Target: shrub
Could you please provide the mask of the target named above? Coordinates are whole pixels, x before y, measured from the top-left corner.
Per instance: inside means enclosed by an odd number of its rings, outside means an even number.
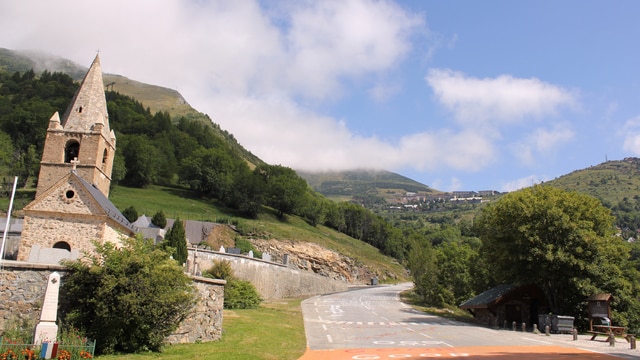
[[[252,309],[258,307],[262,300],[254,286],[250,282],[237,279],[234,274],[229,261],[215,261],[214,264],[210,269],[203,271],[203,276],[211,278],[222,279],[226,280],[224,299],[224,309]]]
[[[156,226],[163,229],[166,227],[167,223],[166,217],[163,211],[161,210],[154,214],[152,218],[151,223]]]
[[[253,309],[258,307],[262,300],[254,287],[250,282],[242,280],[233,280],[226,283],[224,298],[224,308],[229,309]]]
[[[90,338],[97,339],[96,352],[100,353],[152,351],[160,351],[164,338],[175,330],[191,309],[195,300],[190,280],[175,261],[171,260],[169,252],[159,247],[154,247],[150,241],[139,236],[132,239],[123,239],[123,248],[117,248],[110,242],[104,244],[94,243],[97,255],[90,258],[90,263],[78,261],[65,263],[71,270],[65,278],[60,291],[62,319],[65,323],[80,329]]]
[[[233,269],[231,267],[231,262],[224,260],[220,261],[215,261],[213,265],[210,269],[204,271],[203,276],[216,279],[222,279],[228,281],[230,281],[234,279]]]
[[[123,210],[122,213],[129,222],[134,222],[139,218],[138,213],[134,206],[130,206]]]

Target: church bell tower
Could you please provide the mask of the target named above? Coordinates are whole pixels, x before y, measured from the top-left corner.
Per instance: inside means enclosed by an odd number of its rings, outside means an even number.
[[[59,180],[74,169],[81,178],[94,185],[108,198],[116,143],[115,133],[110,129],[102,73],[99,56],[97,55],[65,113],[61,119],[57,111],[51,118],[47,131],[40,168],[36,193],[36,199]]]

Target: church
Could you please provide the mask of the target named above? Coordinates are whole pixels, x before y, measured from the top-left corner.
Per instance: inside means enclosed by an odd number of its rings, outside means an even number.
[[[122,238],[132,236],[138,231],[108,199],[111,182],[111,176],[116,147],[116,139],[114,131],[110,129],[100,61],[97,55],[63,116],[56,112],[49,120],[39,173],[35,199],[24,208],[24,219],[17,260],[30,262],[55,264],[64,259],[76,259],[94,251],[93,240],[100,243],[111,242],[119,244]]]

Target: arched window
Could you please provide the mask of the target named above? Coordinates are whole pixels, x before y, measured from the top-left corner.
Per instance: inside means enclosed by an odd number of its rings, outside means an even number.
[[[70,247],[69,243],[68,243],[64,241],[58,241],[60,242],[56,242],[53,246],[53,248],[58,249],[63,249],[69,251],[71,251],[71,247]]]
[[[108,156],[108,152],[106,148],[103,153],[102,166],[103,170],[104,170],[107,163]]]
[[[64,161],[65,163],[69,163],[73,160],[79,156],[79,151],[80,145],[78,141],[76,140],[70,140],[66,143],[65,148],[65,156]]]

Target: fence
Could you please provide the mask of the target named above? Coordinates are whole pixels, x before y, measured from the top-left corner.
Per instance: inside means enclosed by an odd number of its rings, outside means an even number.
[[[84,345],[68,345],[61,343],[45,343],[37,345],[33,344],[20,344],[0,337],[0,360],[33,360],[48,359],[69,360],[92,359],[94,356],[96,342],[91,340],[83,341]]]

